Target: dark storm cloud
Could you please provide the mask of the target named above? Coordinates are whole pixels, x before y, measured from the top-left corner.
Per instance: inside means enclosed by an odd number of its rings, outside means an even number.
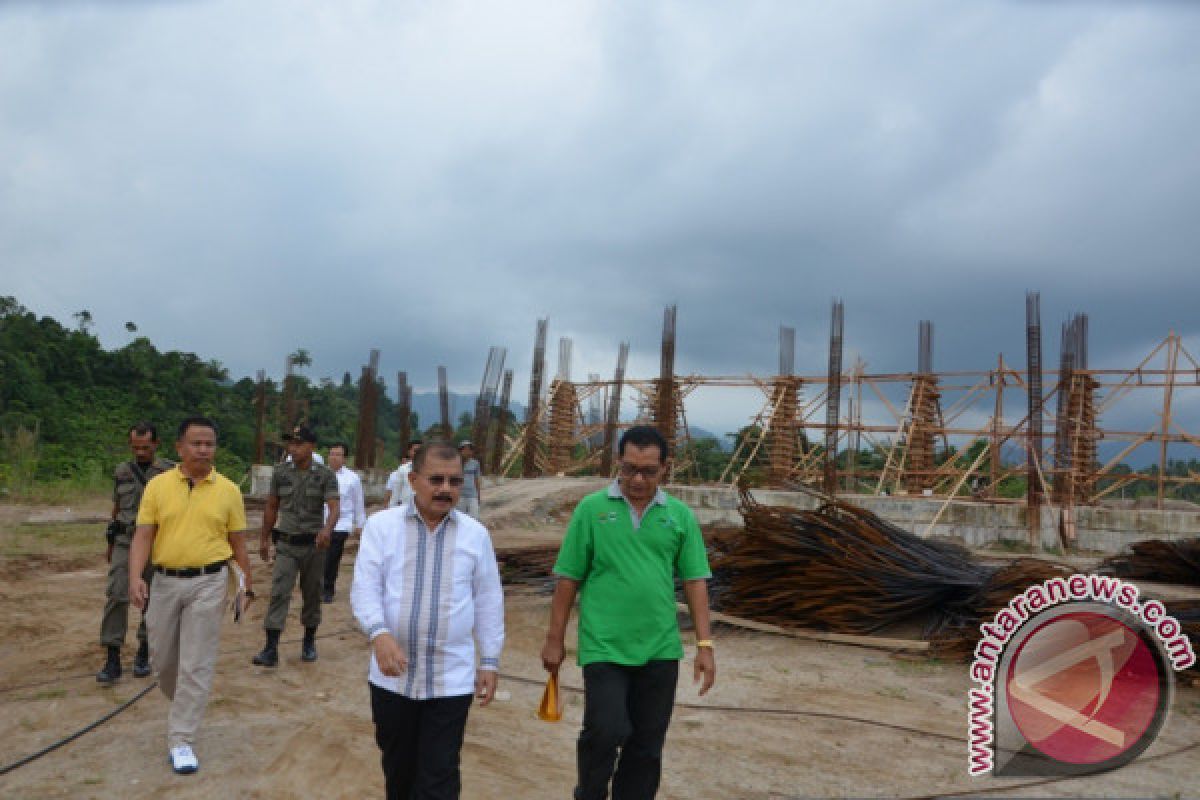
[[[771,373],[779,324],[797,327],[797,371],[824,372],[831,297],[846,301],[846,351],[882,373],[914,368],[918,319],[936,323],[936,367],[987,370],[1001,351],[1010,365],[1024,364],[1024,291],[1042,290],[1046,362],[1056,361],[1058,325],[1073,311],[1091,313],[1095,365],[1129,366],[1173,328],[1194,339],[1200,161],[1193,139],[1200,108],[1200,14],[1186,3],[837,3],[573,3],[490,8],[476,4],[200,4],[0,6],[0,249],[8,294],[61,319],[86,306],[109,344],[121,344],[126,318],[157,342],[222,360],[237,377],[263,367],[278,375],[286,353],[303,346],[314,355],[313,375],[356,374],[371,347],[381,347],[386,378],[404,368],[418,387],[433,387],[441,363],[459,390],[476,388],[489,344],[508,346],[515,395],[524,396],[535,319],[549,315],[552,370],[559,336],[575,339],[574,377],[611,373],[619,341],[632,341],[631,374],[655,375],[663,306],[679,303],[679,371],[709,374]],[[758,408],[706,398],[707,427],[732,429]],[[129,303],[131,286],[154,301]]]

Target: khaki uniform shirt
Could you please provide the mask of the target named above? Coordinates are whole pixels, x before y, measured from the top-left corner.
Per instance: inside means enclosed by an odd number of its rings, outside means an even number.
[[[307,470],[300,470],[291,462],[278,465],[273,470],[269,494],[279,498],[279,508],[275,528],[284,533],[295,535],[319,533],[324,523],[324,507],[327,500],[340,498],[339,489],[335,473],[327,467],[313,461]]]
[[[116,521],[122,525],[124,534],[132,534],[145,486],[153,477],[173,469],[175,465],[166,459],[156,458],[144,471],[133,461],[123,462],[116,467],[114,474],[113,500],[118,509]]]

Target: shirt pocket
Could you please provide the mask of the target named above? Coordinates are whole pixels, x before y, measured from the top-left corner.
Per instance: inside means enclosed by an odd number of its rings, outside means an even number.
[[[475,558],[459,552],[452,555],[452,565],[453,585],[456,591],[456,596],[460,591],[465,591],[469,596],[472,592],[471,588],[475,575]]]

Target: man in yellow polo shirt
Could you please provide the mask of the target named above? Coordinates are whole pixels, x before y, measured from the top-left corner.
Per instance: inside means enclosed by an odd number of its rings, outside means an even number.
[[[180,423],[176,447],[181,461],[177,468],[154,477],[146,486],[137,517],[137,527],[130,554],[131,602],[145,610],[151,662],[163,692],[171,702],[168,720],[168,749],[173,771],[182,774],[194,773],[199,767],[192,745],[207,703],[214,673],[227,580],[227,561],[233,556],[244,573],[248,598],[253,598],[250,566],[244,540],[246,521],[242,497],[239,488],[213,468],[217,434],[215,423],[205,417],[191,417]],[[153,598],[148,602],[148,587],[141,577],[148,555],[155,569]]]

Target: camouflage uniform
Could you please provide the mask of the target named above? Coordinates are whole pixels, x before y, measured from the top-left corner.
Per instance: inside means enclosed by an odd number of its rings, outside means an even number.
[[[144,471],[133,461],[122,462],[114,471],[113,501],[117,509],[116,521],[120,527],[114,538],[106,592],[106,600],[101,623],[101,645],[108,647],[123,647],[127,632],[129,601],[129,556],[137,515],[145,485],[151,478],[173,469],[175,465],[166,459],[156,458]],[[140,643],[146,642],[146,629],[144,615],[136,633]],[[142,577],[149,585],[153,569],[148,560]]]
[[[306,629],[315,629],[321,622],[321,598],[326,550],[315,547],[315,538],[324,525],[324,510],[326,501],[340,497],[336,474],[326,466],[313,461],[307,470],[300,470],[291,462],[278,465],[273,471],[269,493],[279,499],[278,514],[274,531],[278,534],[270,600],[264,623],[266,631],[282,631],[286,620],[292,591],[299,576],[303,600],[301,620]]]

